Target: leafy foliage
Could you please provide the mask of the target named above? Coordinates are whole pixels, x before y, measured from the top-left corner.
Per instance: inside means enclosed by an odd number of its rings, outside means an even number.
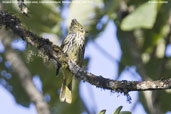
[[[157,12],[157,4],[151,4],[147,2],[148,3],[145,3],[139,7],[137,8],[136,9],[136,10],[123,19],[122,23],[121,24],[121,29],[124,30],[132,30],[138,28],[152,28],[154,24],[156,18]]]
[[[118,109],[117,107],[113,113],[114,114],[131,114],[131,112],[126,111],[122,111],[120,110],[124,107],[123,106],[119,106]],[[106,110],[104,110],[106,109],[102,110],[99,112],[97,113],[100,114],[106,114]]]

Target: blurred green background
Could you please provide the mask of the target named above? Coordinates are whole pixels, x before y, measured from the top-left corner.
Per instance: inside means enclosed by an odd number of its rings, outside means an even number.
[[[59,3],[40,3],[41,0],[33,0],[39,2],[35,3],[26,4],[28,7],[30,12],[28,17],[21,14],[17,4],[11,3],[7,4],[0,0],[1,9],[6,10],[19,18],[24,26],[31,31],[40,36],[47,38],[57,45],[59,45],[67,33],[67,29],[71,21],[71,19],[76,18],[86,29],[89,32],[87,38],[87,45],[91,43],[101,50],[101,53],[110,58],[110,54],[108,55],[103,48],[95,43],[105,30],[109,22],[113,22],[116,29],[116,34],[122,54],[120,59],[118,62],[117,77],[112,78],[119,79],[123,71],[129,71],[131,67],[136,67],[136,73],[140,75],[141,80],[153,80],[166,79],[171,77],[171,54],[166,54],[167,48],[171,47],[171,2],[162,0],[150,1],[146,0],[91,0],[78,1],[73,0],[68,3],[64,3],[64,1],[56,1]],[[88,108],[88,103],[85,103],[84,97],[80,97],[79,88],[79,84],[74,92],[75,98],[74,102],[70,105],[59,102],[59,91],[61,84],[61,73],[56,78],[55,73],[55,66],[52,61],[46,60],[46,58],[39,53],[37,49],[26,44],[26,48],[20,49],[14,49],[21,58],[33,76],[41,80],[42,86],[41,92],[44,96],[50,107],[52,114],[79,114],[96,113],[97,110]],[[17,103],[25,107],[29,107],[31,102],[16,75],[19,75],[9,66],[10,62],[7,62],[4,52],[9,49],[6,49],[0,52],[0,84],[13,95]],[[153,113],[162,114],[171,111],[170,100],[171,98],[170,91],[161,91],[151,92],[149,96],[146,92],[138,92],[138,103],[142,103],[142,105],[146,113],[153,114]],[[8,28],[6,31],[13,42],[21,40],[13,33]],[[85,69],[89,69],[88,65],[91,61],[91,57],[86,56],[84,64]],[[31,2],[32,0],[26,0]],[[111,32],[109,30],[105,32]]]

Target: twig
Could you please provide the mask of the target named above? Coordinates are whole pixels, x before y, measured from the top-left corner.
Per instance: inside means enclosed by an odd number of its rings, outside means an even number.
[[[29,11],[27,7],[24,2],[24,0],[17,0],[18,2],[18,6],[20,9],[22,14],[24,14],[24,15],[28,16],[28,13]]]

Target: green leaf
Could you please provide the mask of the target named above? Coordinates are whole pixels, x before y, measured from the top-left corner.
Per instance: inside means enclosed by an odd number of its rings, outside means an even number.
[[[97,113],[100,114],[105,114],[106,113],[106,109],[104,109],[99,112]]]
[[[121,110],[123,107],[124,106],[119,106],[114,112],[113,114],[119,114]]]
[[[127,111],[123,111],[118,114],[131,114],[131,112]]]
[[[149,29],[152,28],[155,22],[157,14],[157,5],[159,4],[149,3],[147,2],[145,3],[139,7],[133,12],[123,19],[122,23],[121,24],[121,29],[127,31],[128,31],[138,28],[145,28]]]
[[[153,48],[155,48],[155,46],[161,42],[162,43],[160,40],[165,38],[169,31],[168,18],[168,13],[169,15],[168,11],[170,10],[166,9],[165,10],[165,5],[163,5],[158,12],[158,17],[157,15],[156,21],[152,29],[146,30],[144,30],[144,42],[142,50],[143,48],[143,53],[144,51],[149,53],[152,52]],[[171,3],[170,4],[171,6]]]

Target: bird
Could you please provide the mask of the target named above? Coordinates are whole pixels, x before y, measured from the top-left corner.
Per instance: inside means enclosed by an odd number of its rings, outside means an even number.
[[[68,57],[78,65],[81,67],[83,63],[84,57],[85,47],[85,43],[86,33],[87,33],[83,26],[75,19],[72,19],[71,24],[69,28],[67,36],[64,39],[62,43],[61,48],[64,53],[68,55]],[[66,65],[62,65],[58,63],[57,66],[56,74],[58,74],[60,67],[62,70],[63,77],[61,89],[60,91],[60,95],[59,98],[61,102],[65,102],[71,104],[72,102],[72,85],[73,75],[67,68],[66,70]]]

